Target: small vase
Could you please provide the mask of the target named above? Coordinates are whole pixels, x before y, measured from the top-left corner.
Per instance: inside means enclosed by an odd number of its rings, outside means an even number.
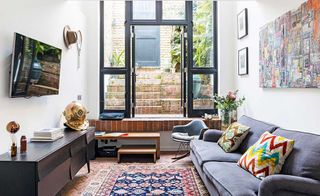
[[[221,122],[221,129],[224,131],[228,128],[231,123],[232,117],[232,111],[225,110],[221,110],[220,112]]]

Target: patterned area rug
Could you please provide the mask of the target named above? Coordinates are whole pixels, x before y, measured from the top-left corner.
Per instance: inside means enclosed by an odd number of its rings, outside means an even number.
[[[198,196],[209,195],[196,171],[193,167],[179,167],[172,165],[168,165],[162,164],[164,165],[126,166],[117,166],[107,169],[101,169],[86,188],[82,195],[87,196],[100,195],[98,196],[115,195],[175,195]]]

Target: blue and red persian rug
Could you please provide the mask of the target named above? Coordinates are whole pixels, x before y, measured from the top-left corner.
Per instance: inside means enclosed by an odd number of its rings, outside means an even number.
[[[116,196],[121,195],[173,195],[198,196],[209,195],[196,171],[193,167],[178,167],[171,165],[161,165],[131,166],[122,166],[118,165],[108,169],[101,169],[87,187],[82,195],[87,196],[91,196],[95,195],[100,196],[112,195]]]

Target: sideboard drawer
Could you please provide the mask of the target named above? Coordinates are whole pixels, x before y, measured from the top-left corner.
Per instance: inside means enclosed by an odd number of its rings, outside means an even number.
[[[86,143],[88,144],[95,139],[95,131],[88,131],[86,135]]]
[[[65,161],[55,168],[39,182],[38,183],[38,195],[41,196],[49,196],[56,195],[61,189],[61,187],[65,186],[70,180],[71,179],[70,172],[71,159],[70,158]]]
[[[86,151],[87,153],[86,149],[82,149],[81,151],[77,152],[77,154],[73,155],[71,159],[71,178],[73,178],[76,174],[83,166],[85,163],[86,165],[87,160],[87,156]]]
[[[86,148],[87,144],[86,143],[86,137],[87,136],[83,135],[71,144],[70,153],[71,151],[71,156],[73,156],[83,149]]]
[[[70,157],[69,151],[70,145],[68,145],[60,149],[54,153],[45,158],[39,162],[38,163],[38,180],[40,180],[43,178],[59,165],[65,161]]]

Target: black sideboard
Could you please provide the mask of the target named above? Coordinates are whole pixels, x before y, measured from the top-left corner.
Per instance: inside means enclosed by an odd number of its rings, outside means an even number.
[[[7,196],[25,196],[34,196],[32,195],[49,196],[56,195],[76,174],[85,164],[87,164],[88,172],[90,172],[90,165],[89,160],[94,157],[94,135],[95,129],[91,127],[84,131],[74,131],[66,128],[64,132],[64,137],[54,142],[32,142],[28,143],[26,154],[19,154],[15,157],[11,157],[9,153],[7,153],[0,155],[0,195]]]

